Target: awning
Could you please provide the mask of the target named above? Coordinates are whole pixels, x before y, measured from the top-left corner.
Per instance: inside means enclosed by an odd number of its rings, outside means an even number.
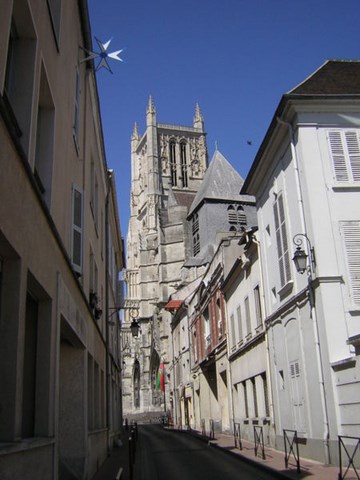
[[[165,310],[177,310],[181,307],[184,302],[184,300],[170,300],[164,307]]]

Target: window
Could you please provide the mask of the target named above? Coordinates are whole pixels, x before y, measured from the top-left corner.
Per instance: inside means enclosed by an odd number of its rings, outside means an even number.
[[[237,315],[237,320],[238,334],[239,342],[241,342],[242,344],[243,338],[243,333],[242,322],[241,307],[239,304],[236,311]]]
[[[279,265],[280,275],[280,282],[282,288],[291,280],[291,275],[290,260],[287,237],[287,232],[285,220],[285,212],[284,207],[283,196],[281,192],[277,197],[273,207],[275,223],[275,229],[277,244],[277,249]]]
[[[244,210],[243,206],[239,205],[241,206],[238,206],[237,211],[238,223],[241,227],[245,227],[247,224],[247,218],[245,213]]]
[[[26,154],[28,153],[32,112],[33,89],[34,81],[36,46],[36,36],[27,2],[23,0],[14,0],[13,15],[8,44],[4,90],[4,98],[11,122]]]
[[[234,314],[231,314],[230,317],[230,323],[231,341],[231,347],[235,347],[236,343],[235,329],[234,320]]]
[[[83,222],[83,215],[82,194],[81,190],[74,186],[73,185],[72,198],[72,209],[73,213],[72,224],[72,233],[71,254],[72,262],[74,270],[78,273],[82,274],[82,264]]]
[[[329,131],[328,136],[329,146],[331,154],[336,182],[345,182],[346,183],[351,182],[360,182],[360,148],[359,135],[357,131],[344,130],[346,131]]]
[[[245,299],[245,314],[247,330],[247,337],[250,338],[251,336],[251,321],[250,310],[249,299],[247,296]]]
[[[210,321],[209,308],[208,306],[204,309],[203,313],[204,325],[204,334],[205,346],[206,348],[210,346],[211,344],[211,332]]]
[[[35,164],[34,175],[40,190],[48,206],[50,207],[53,163],[54,132],[55,110],[51,94],[43,65],[41,71],[37,124],[36,139]]]
[[[256,383],[256,379],[254,376],[252,379],[251,377],[252,390],[253,396],[254,414],[255,417],[258,417],[258,407],[257,392]]]
[[[80,117],[80,92],[81,94],[80,87],[80,76],[78,67],[76,67],[75,82],[75,86],[74,109],[74,115],[73,134],[77,149],[79,148],[79,139]]]
[[[47,0],[47,3],[50,15],[53,30],[57,44],[58,46],[59,42],[60,25],[61,7],[61,0]]]
[[[222,317],[221,302],[219,297],[216,301],[216,312],[218,324],[218,331],[219,337],[222,337],[223,333],[223,324]]]
[[[95,165],[93,160],[91,161],[90,172],[90,204],[94,220],[96,227],[98,224],[98,183],[95,171]]]
[[[348,274],[351,299],[354,304],[360,306],[360,221],[341,222],[341,229],[346,255],[346,259]]]
[[[176,145],[175,141],[171,141],[169,145],[170,155],[170,163],[171,181],[171,185],[173,186],[177,186],[177,178],[176,159]]]
[[[262,324],[262,317],[261,304],[260,295],[259,286],[256,286],[254,289],[255,309],[256,314],[256,318],[257,326],[263,325]]]
[[[268,418],[270,415],[269,400],[269,396],[267,380],[266,374],[265,372],[261,374],[261,379],[262,377],[264,396],[265,410],[265,414]]]
[[[248,399],[246,382],[245,380],[242,384],[244,407],[245,418],[248,418],[249,416],[249,410]]]
[[[200,251],[200,245],[199,226],[199,220],[198,215],[199,214],[195,213],[192,219],[192,226],[193,246],[193,255],[196,256]]]
[[[238,220],[237,217],[237,213],[234,207],[235,206],[230,205],[227,210],[228,218],[228,222],[231,224],[237,224]]]
[[[187,167],[186,148],[186,143],[182,141],[180,144],[180,154],[181,168],[181,172],[182,186],[186,188],[187,186],[188,188],[188,180]]]

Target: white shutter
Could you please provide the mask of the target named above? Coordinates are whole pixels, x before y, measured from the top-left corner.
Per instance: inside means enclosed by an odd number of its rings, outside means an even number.
[[[358,132],[354,130],[348,130],[346,131],[329,131],[328,134],[329,145],[333,164],[336,182],[360,182],[360,145]]]
[[[360,148],[358,135],[356,131],[346,131],[345,134],[346,143],[349,157],[351,173],[352,173],[353,181],[360,181]]]
[[[73,213],[72,224],[72,232],[71,255],[73,267],[78,273],[82,273],[82,259],[83,225],[83,206],[82,191],[77,187],[73,185],[72,198],[72,209]]]
[[[344,240],[348,270],[349,282],[352,300],[355,305],[360,305],[360,221],[342,222],[342,232]]]
[[[348,182],[349,180],[347,168],[345,155],[342,142],[341,133],[340,131],[330,131],[328,136],[329,140],[329,144],[333,162],[335,177],[338,182]]]
[[[291,279],[291,271],[289,251],[288,248],[287,233],[285,217],[285,212],[283,198],[282,194],[279,194],[273,206],[274,215],[275,221],[275,226],[277,245],[277,249],[279,264],[280,275],[280,279],[281,287],[285,286]]]

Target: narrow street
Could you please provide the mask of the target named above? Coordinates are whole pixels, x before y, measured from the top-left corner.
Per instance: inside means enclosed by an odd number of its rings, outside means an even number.
[[[256,468],[237,458],[231,456],[186,433],[166,431],[159,425],[141,425],[139,429],[134,476],[134,480],[232,480],[236,479],[247,480],[269,480],[277,478]]]

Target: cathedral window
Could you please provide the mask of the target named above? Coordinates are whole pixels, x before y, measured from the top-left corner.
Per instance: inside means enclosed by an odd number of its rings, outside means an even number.
[[[181,168],[181,172],[182,186],[186,188],[187,186],[188,188],[188,180],[187,167],[186,148],[186,143],[181,141],[180,146],[180,152]]]
[[[173,186],[177,186],[177,178],[176,159],[176,145],[175,141],[171,141],[169,146],[170,152],[170,161],[171,181],[171,185]]]

